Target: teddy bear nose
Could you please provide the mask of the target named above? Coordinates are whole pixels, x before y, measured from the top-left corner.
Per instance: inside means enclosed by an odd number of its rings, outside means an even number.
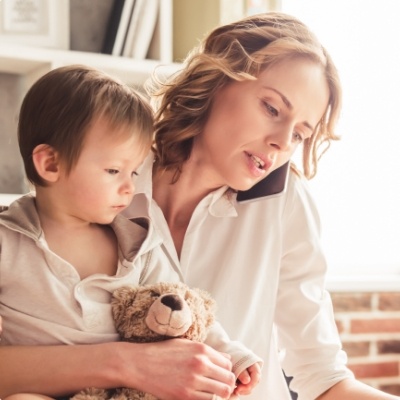
[[[170,308],[171,310],[176,311],[182,310],[183,306],[182,298],[178,295],[174,294],[166,294],[168,295],[164,295],[161,299],[161,303]]]

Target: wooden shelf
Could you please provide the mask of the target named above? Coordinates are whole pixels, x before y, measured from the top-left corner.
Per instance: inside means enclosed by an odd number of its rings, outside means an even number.
[[[173,73],[179,68],[179,64],[173,63],[166,65],[157,60],[137,60],[125,57],[118,57],[102,54],[73,51],[58,50],[6,44],[0,44],[0,72],[5,73],[24,75],[32,75],[41,74],[45,71],[62,66],[72,64],[86,64],[100,69],[130,84],[140,86],[145,82],[148,77],[152,74],[156,67],[160,67],[161,72],[167,74]]]

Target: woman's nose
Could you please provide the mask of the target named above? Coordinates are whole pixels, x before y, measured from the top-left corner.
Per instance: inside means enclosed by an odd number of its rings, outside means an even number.
[[[292,140],[292,133],[294,128],[288,125],[284,125],[277,128],[272,134],[268,134],[266,138],[267,144],[273,148],[278,151],[287,151],[290,147]]]

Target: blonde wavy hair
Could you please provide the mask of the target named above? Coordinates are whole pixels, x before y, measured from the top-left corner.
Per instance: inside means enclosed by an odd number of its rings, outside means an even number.
[[[328,53],[305,24],[294,17],[283,13],[270,12],[248,17],[238,21],[215,29],[189,54],[184,63],[184,68],[164,83],[153,80],[153,86],[149,88],[156,108],[155,139],[153,148],[158,169],[175,171],[175,179],[178,179],[183,164],[190,156],[194,137],[201,134],[211,108],[214,96],[222,87],[230,82],[256,79],[260,72],[276,63],[296,57],[307,58],[319,64],[323,68],[328,85],[330,94],[328,106],[311,137],[304,141],[302,160],[303,173],[309,180],[316,175],[318,159],[329,147],[331,140],[340,139],[334,132],[341,108],[342,98],[340,81],[337,70]]]

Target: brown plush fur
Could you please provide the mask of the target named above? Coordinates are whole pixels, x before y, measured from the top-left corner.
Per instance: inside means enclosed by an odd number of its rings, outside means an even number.
[[[124,287],[116,290],[113,294],[112,301],[112,310],[116,328],[122,340],[130,342],[152,342],[164,340],[174,337],[180,337],[196,341],[203,342],[207,336],[208,328],[214,323],[215,303],[208,293],[199,289],[190,288],[182,283],[163,283],[141,286]],[[111,390],[105,390],[94,388],[89,388],[76,394],[72,400],[158,400],[154,396],[134,389],[122,388]],[[148,325],[157,330],[165,333],[158,333],[150,329]]]

